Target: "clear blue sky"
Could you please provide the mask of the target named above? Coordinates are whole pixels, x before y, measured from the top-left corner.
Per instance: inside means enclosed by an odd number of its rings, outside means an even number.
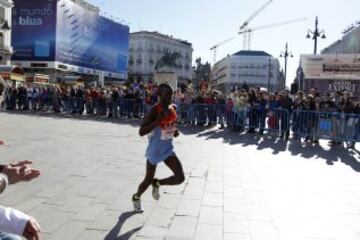
[[[266,0],[137,0],[90,0],[88,1],[100,7],[101,11],[113,16],[131,23],[130,28],[131,32],[142,30],[156,31],[192,42],[194,48],[193,59],[200,57],[204,60],[212,63],[213,53],[209,50],[211,46],[223,40],[236,35],[239,27],[254,11],[268,1]],[[251,22],[250,26],[254,27],[298,18],[307,17],[306,21],[264,30],[252,33],[252,50],[265,50],[277,58],[285,48],[285,43],[289,42],[289,49],[294,53],[294,58],[289,59],[288,84],[293,81],[299,61],[299,54],[313,53],[313,41],[305,38],[308,28],[314,29],[315,16],[319,16],[319,27],[326,30],[327,40],[319,39],[318,51],[341,37],[341,32],[349,25],[360,20],[360,0],[274,0],[262,13]],[[242,49],[243,45],[242,37],[237,37],[237,39],[218,48],[218,59]],[[285,60],[280,59],[282,67]]]

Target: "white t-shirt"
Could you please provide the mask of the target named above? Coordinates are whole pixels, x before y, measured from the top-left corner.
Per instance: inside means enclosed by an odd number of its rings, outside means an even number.
[[[5,232],[13,234],[20,236],[22,236],[27,223],[31,217],[26,214],[22,212],[12,208],[8,208],[1,206],[0,207],[0,232]],[[3,174],[0,174],[0,179],[2,188],[0,193],[4,191],[8,183],[7,176]]]

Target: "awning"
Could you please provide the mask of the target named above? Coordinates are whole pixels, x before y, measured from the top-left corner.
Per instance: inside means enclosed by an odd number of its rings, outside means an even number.
[[[18,66],[4,65],[0,65],[0,76],[5,80],[24,81],[25,81],[25,74],[23,70],[19,67]]]
[[[37,83],[49,83],[50,76],[48,75],[39,74],[35,74],[35,77],[34,82]]]

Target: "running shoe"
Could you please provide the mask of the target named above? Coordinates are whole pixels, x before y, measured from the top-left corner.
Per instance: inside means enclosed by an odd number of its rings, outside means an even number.
[[[152,184],[152,195],[155,200],[159,200],[160,198],[160,191],[159,193],[160,184],[159,180],[155,179],[154,180]]]
[[[144,211],[141,205],[141,199],[134,194],[132,198],[132,201],[134,209],[135,212],[142,213]]]

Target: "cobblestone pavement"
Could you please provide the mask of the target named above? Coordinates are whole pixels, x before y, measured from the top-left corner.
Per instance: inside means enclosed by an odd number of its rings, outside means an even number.
[[[270,240],[274,239],[289,240],[305,239],[332,240],[360,240],[360,163],[359,150],[350,151],[340,148],[329,150],[325,145],[305,147],[298,143],[277,142],[274,138],[260,138],[212,129],[201,132],[199,128],[185,129],[175,143],[178,155],[184,165],[186,180],[183,185],[176,187],[163,187],[161,200],[154,201],[149,190],[143,198],[144,214],[133,214],[130,197],[143,177],[145,168],[144,153],[148,139],[137,136],[138,126],[136,122],[123,120],[120,124],[100,120],[96,121],[51,117],[0,113],[0,138],[5,139],[6,145],[0,146],[0,157],[2,163],[23,159],[34,159],[36,167],[42,170],[42,176],[33,182],[10,187],[0,198],[0,204],[15,207],[36,217],[42,226],[43,239],[76,239],[80,240],[117,239],[163,239]],[[161,164],[156,172],[159,177],[169,176],[170,171]]]

